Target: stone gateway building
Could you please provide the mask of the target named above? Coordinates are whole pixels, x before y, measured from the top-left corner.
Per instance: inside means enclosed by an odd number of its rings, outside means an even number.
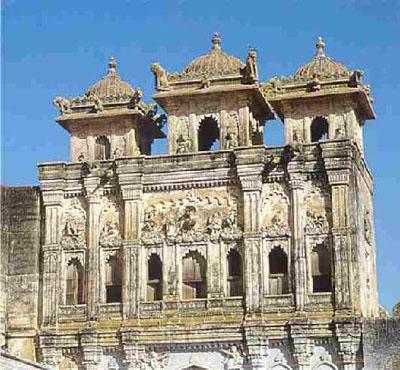
[[[265,83],[259,82],[256,50],[249,50],[245,63],[221,50],[221,38],[215,34],[210,52],[191,61],[180,73],[169,73],[158,62],[151,65],[156,87],[154,99],[167,115],[157,113],[157,105],[143,102],[141,91],[133,88],[119,76],[115,59],[110,59],[107,75],[90,87],[83,96],[69,99],[58,96],[54,101],[61,114],[55,120],[70,134],[70,162],[39,163],[40,187],[2,188],[3,217],[0,320],[1,341],[11,352],[56,369],[195,369],[354,370],[364,368],[363,320],[379,316],[376,273],[371,174],[364,159],[363,130],[366,121],[375,118],[369,87],[362,84],[360,70],[352,71],[325,55],[323,39],[317,41],[315,56],[291,77],[273,78]],[[277,116],[282,121],[286,139],[282,146],[268,147],[263,144],[264,124]],[[168,155],[150,155],[153,140],[166,137],[162,129],[168,117]]]

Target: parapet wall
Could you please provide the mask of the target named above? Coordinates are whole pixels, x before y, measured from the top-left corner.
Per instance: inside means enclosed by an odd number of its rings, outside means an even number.
[[[400,370],[400,318],[391,318],[389,319],[385,319],[369,320],[364,322],[363,339],[364,363],[364,370]]]
[[[38,187],[1,187],[1,196],[2,229],[1,244],[1,259],[8,262],[2,264],[1,279],[2,283],[1,290],[1,296],[6,298],[1,300],[0,316],[3,330],[7,333],[7,341],[6,345],[10,352],[23,358],[34,359],[35,354],[34,341],[38,324],[38,311],[40,232],[41,225],[40,206],[40,191]]]

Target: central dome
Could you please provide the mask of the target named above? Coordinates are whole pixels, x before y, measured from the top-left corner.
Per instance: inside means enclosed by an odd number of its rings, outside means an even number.
[[[97,82],[90,87],[85,94],[88,97],[95,96],[100,99],[105,100],[112,98],[117,98],[121,99],[126,98],[130,98],[135,92],[133,88],[126,82],[121,79],[116,70],[117,64],[114,58],[110,58],[108,65],[109,69],[107,75]]]
[[[212,39],[212,47],[210,52],[197,58],[190,62],[182,72],[182,74],[195,78],[208,77],[213,77],[235,75],[240,75],[241,68],[245,67],[245,64],[237,58],[224,53],[221,49],[221,37],[216,32]]]

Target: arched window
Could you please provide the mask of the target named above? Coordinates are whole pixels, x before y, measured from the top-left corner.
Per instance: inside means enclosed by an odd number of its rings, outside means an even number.
[[[122,281],[121,266],[120,259],[116,256],[110,256],[106,263],[105,285],[106,289],[106,303],[122,302]]]
[[[329,139],[328,138],[328,121],[323,117],[318,117],[314,118],[311,124],[311,140],[312,142],[316,142]]]
[[[151,301],[162,300],[162,264],[159,256],[155,254],[151,254],[150,258],[148,260],[148,267],[147,290],[147,301]]]
[[[275,246],[269,254],[269,294],[273,295],[277,295],[284,294],[288,293],[288,259],[286,254],[280,246]]]
[[[331,273],[331,253],[329,248],[325,244],[321,243],[316,245],[313,249],[311,255],[312,270],[313,292],[332,292]]]
[[[202,151],[219,150],[219,143],[220,131],[216,119],[209,117],[205,117],[200,123],[198,131],[198,150]]]
[[[67,264],[66,279],[66,304],[71,305],[84,304],[84,270],[81,264],[78,260],[74,258]]]
[[[110,141],[109,140],[106,136],[100,136],[96,138],[95,143],[95,160],[101,160],[110,159],[111,153]]]
[[[240,254],[235,250],[230,250],[227,257],[228,269],[228,296],[243,296],[243,290],[242,267],[242,260]]]
[[[206,260],[197,252],[190,252],[182,259],[182,281],[183,285],[182,290],[183,299],[206,298]]]

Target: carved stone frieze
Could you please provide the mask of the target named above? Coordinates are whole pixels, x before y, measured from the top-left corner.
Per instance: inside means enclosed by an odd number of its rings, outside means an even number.
[[[60,243],[64,250],[81,249],[86,247],[86,213],[84,208],[80,199],[75,197],[76,198],[66,199],[64,207],[65,211],[63,212],[62,219],[62,234]]]
[[[241,232],[237,218],[237,202],[235,198],[223,192],[215,192],[204,190],[198,191],[178,192],[175,197],[161,197],[152,201],[152,204],[147,207],[145,214],[145,218],[142,230],[142,241],[146,244],[155,244],[164,242],[201,242],[209,240],[217,240],[220,238],[228,240],[233,240],[241,237]]]

